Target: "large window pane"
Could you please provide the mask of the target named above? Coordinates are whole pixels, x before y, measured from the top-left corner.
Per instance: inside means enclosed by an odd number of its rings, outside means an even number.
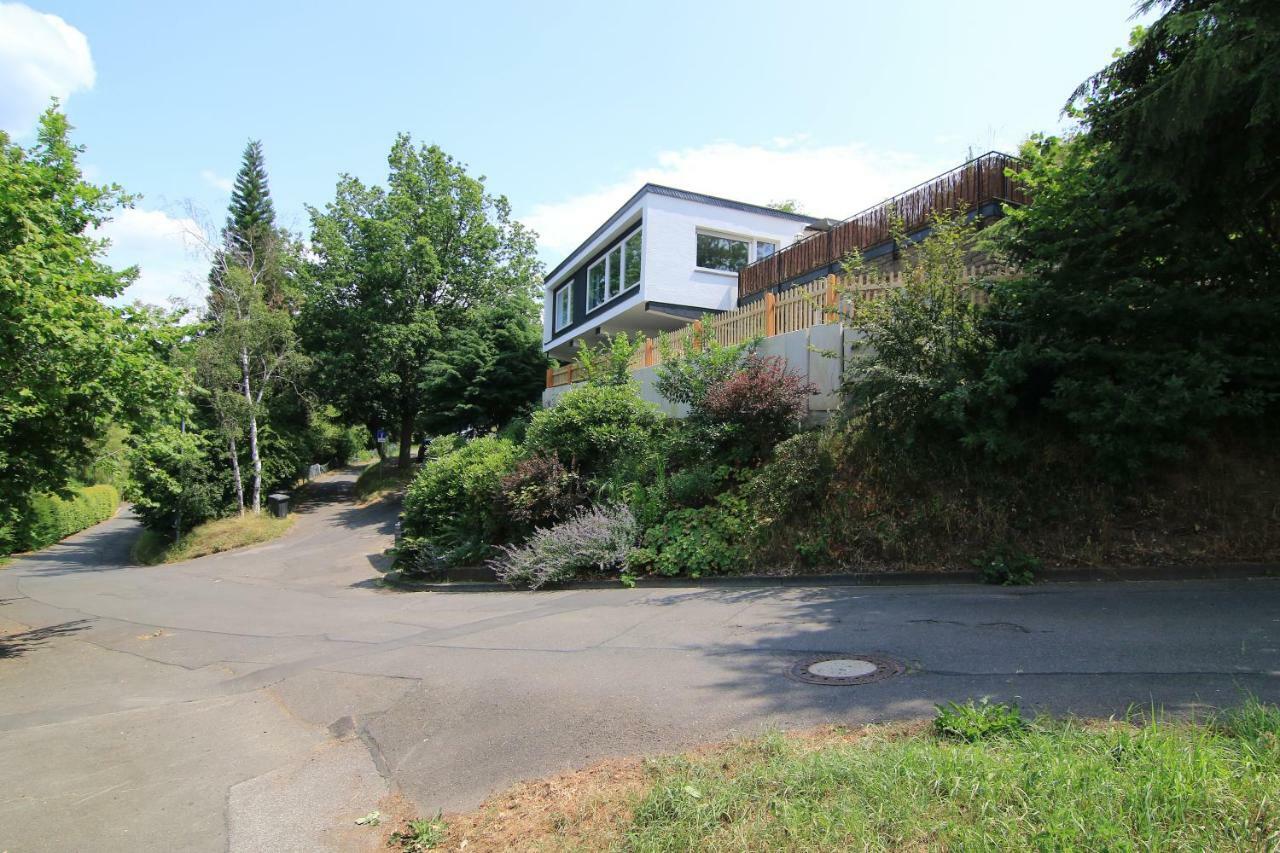
[[[602,260],[589,269],[587,280],[587,296],[588,310],[593,309],[605,300],[605,262]]]
[[[608,254],[608,294],[610,298],[614,297],[621,292],[622,257],[622,248],[621,245]]]
[[[746,265],[748,260],[748,245],[746,241],[699,233],[697,237],[697,252],[696,263],[698,267],[736,272]]]
[[[623,285],[624,289],[629,289],[639,283],[641,275],[641,257],[642,241],[641,232],[638,231],[627,239],[624,248],[624,278]]]

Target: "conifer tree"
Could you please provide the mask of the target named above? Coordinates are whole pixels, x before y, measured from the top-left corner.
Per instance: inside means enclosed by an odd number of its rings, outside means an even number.
[[[242,164],[234,182],[226,228],[226,235],[236,242],[248,245],[256,254],[275,232],[275,213],[270,193],[261,142],[257,140],[250,140],[247,144],[242,157]]]

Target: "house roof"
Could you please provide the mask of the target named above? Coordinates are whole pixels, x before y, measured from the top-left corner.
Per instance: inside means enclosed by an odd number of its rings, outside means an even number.
[[[822,221],[818,218],[779,210],[765,206],[747,203],[651,183],[646,183],[600,226],[566,256],[567,257],[544,277],[544,283],[553,279],[571,264],[583,250],[600,236],[617,224],[627,210],[640,198],[647,193],[651,193],[694,202],[744,211],[764,214],[793,220],[807,225]]]

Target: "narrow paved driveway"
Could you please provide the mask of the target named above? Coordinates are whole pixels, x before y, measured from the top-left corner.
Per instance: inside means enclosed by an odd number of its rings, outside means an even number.
[[[163,567],[130,567],[127,556],[138,523],[123,516],[0,570],[0,850],[377,850],[381,836],[352,822],[369,811],[464,809],[513,781],[581,765],[603,756],[667,750],[782,726],[926,716],[937,701],[989,695],[1039,709],[1109,715],[1156,705],[1177,711],[1237,701],[1245,692],[1280,701],[1280,581],[1044,585],[1020,590],[969,586],[851,588],[610,590],[467,594],[391,592],[374,583],[395,519],[390,506],[354,507],[346,498],[352,474],[329,476],[288,537],[266,546]],[[795,659],[823,651],[881,652],[908,662],[906,675],[871,685],[838,688],[800,684],[783,676]]]

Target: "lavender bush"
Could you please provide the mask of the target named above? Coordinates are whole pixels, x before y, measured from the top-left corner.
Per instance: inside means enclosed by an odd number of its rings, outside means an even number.
[[[580,509],[563,522],[550,527],[537,529],[523,546],[501,546],[502,554],[488,562],[500,580],[513,585],[525,585],[535,590],[547,583],[569,580],[584,572],[617,570],[623,565],[627,555],[634,547],[639,535],[639,528],[630,510],[623,505]]]

